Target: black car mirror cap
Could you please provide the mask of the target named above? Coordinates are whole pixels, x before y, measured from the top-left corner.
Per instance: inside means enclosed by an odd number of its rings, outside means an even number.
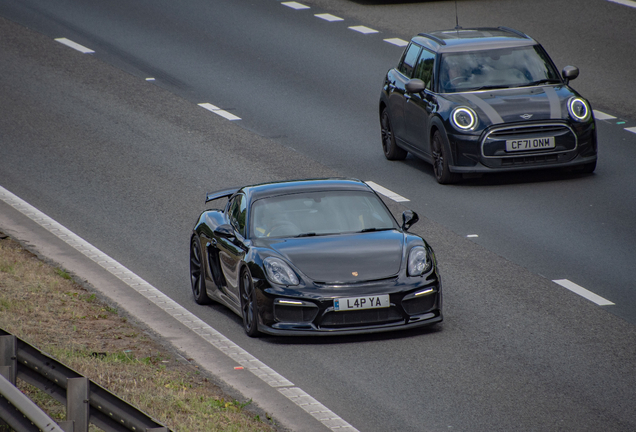
[[[407,210],[402,213],[402,221],[403,219],[402,229],[403,231],[407,231],[413,225],[417,222],[419,221],[419,217],[417,213],[411,210]]]
[[[235,238],[234,230],[230,224],[224,224],[217,226],[214,230],[214,234],[220,237],[221,237],[229,239]]]
[[[562,71],[562,76],[564,79],[566,84],[568,84],[570,80],[573,80],[578,77],[579,73],[579,69],[577,67],[573,66],[565,66]]]
[[[405,84],[405,88],[407,92],[412,93],[420,93],[424,91],[425,89],[425,85],[423,81],[419,79],[411,79]]]

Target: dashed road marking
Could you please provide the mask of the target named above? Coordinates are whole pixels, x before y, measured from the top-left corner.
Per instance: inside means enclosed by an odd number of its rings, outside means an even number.
[[[322,13],[324,14],[315,14],[315,16],[319,18],[330,22],[343,21],[344,21],[344,19],[327,13]]]
[[[306,9],[310,9],[310,7],[300,3],[292,1],[293,2],[282,2],[281,4],[291,8],[294,9],[299,10]]]
[[[608,1],[626,6],[634,8],[636,8],[636,1],[626,0],[608,0]]]
[[[600,120],[607,120],[616,119],[616,117],[597,110],[593,110],[594,116],[595,119]]]
[[[66,38],[57,38],[54,40],[76,50],[86,54],[90,54],[96,52],[93,50]]]
[[[566,279],[561,279],[559,280],[553,280],[553,282],[558,284],[579,295],[601,306],[605,306],[614,305],[614,303],[584,288]]]
[[[369,34],[380,33],[376,30],[372,29],[365,26],[350,26],[349,29],[365,34]]]
[[[387,38],[389,39],[384,39],[385,42],[401,47],[408,45],[408,42],[402,39],[398,38]]]
[[[480,236],[476,234],[470,234],[465,237],[470,238],[477,238]]]
[[[274,388],[329,429],[336,431],[358,432],[356,429],[294,384],[216,330],[127,268],[56,221],[1,186],[0,187],[0,199],[47,230],[118,278],[131,288],[153,303],[223,353],[267,384]]]
[[[636,127],[632,127],[628,128],[625,128],[625,130],[633,133],[636,133]]]
[[[209,103],[200,103],[198,105],[220,116],[232,121],[239,120],[241,120],[241,118],[224,110],[223,110],[216,106]]]
[[[397,202],[406,202],[410,201],[410,200],[402,196],[371,181],[365,181],[366,184],[378,193],[383,195]]]

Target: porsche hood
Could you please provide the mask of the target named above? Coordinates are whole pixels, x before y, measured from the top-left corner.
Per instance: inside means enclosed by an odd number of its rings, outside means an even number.
[[[306,275],[314,281],[325,283],[352,283],[382,279],[395,276],[399,273],[402,260],[404,240],[404,234],[397,230],[385,231],[355,234],[332,235],[280,240],[268,242],[268,247],[284,257]]]

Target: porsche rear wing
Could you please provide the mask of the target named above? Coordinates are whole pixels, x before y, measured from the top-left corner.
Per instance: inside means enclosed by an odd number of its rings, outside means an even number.
[[[228,198],[230,197],[240,189],[238,188],[231,188],[233,189],[228,189],[212,192],[206,194],[206,199],[205,203],[207,203],[214,200],[224,198]]]

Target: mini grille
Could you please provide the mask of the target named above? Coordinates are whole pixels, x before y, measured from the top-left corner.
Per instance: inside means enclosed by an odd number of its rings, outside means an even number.
[[[498,138],[502,136],[511,135],[519,135],[539,133],[543,134],[548,133],[557,134],[561,133],[570,132],[570,129],[564,126],[556,125],[538,125],[534,126],[518,127],[513,127],[503,128],[497,129],[490,133],[489,136]]]

